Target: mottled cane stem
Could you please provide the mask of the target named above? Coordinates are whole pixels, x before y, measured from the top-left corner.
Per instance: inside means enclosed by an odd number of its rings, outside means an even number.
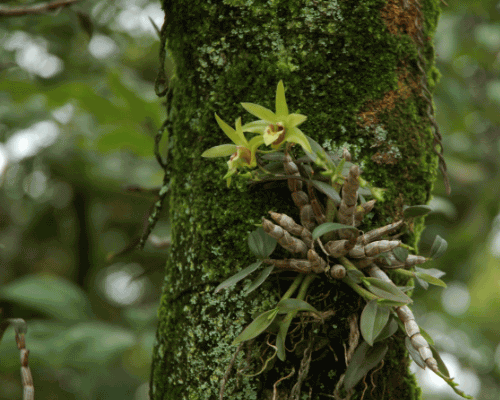
[[[34,400],[34,388],[32,376],[28,361],[29,352],[26,348],[25,343],[25,335],[27,331],[27,323],[22,319],[6,319],[0,323],[0,342],[5,331],[9,325],[13,325],[15,330],[15,338],[17,346],[20,352],[21,373],[21,377],[23,388],[23,400]]]
[[[309,200],[309,196],[302,190],[303,185],[301,180],[290,178],[288,181],[288,185],[291,192],[292,198],[295,204],[300,209],[300,219],[302,226],[311,231],[316,227],[314,212]],[[290,175],[301,176],[297,166],[293,161],[290,155],[286,152],[284,160],[284,168],[286,173]]]
[[[342,188],[342,197],[338,215],[339,223],[347,225],[354,226],[354,216],[356,209],[356,204],[358,196],[359,181],[360,171],[358,165],[353,165],[350,169],[347,177]],[[349,236],[351,231],[340,232],[343,235]]]
[[[412,345],[418,352],[428,367],[436,373],[439,373],[438,368],[437,361],[433,358],[431,349],[425,338],[421,335],[420,330],[415,320],[415,318],[409,307],[405,305],[406,306],[395,307],[395,311],[405,328],[406,333],[410,340]],[[374,265],[366,269],[370,276],[377,278],[395,285],[392,281],[381,269]]]

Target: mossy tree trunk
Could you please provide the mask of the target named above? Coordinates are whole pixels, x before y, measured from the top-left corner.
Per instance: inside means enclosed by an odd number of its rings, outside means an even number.
[[[218,399],[221,382],[236,348],[231,342],[251,320],[251,314],[272,308],[290,282],[274,276],[248,297],[241,294],[248,280],[216,295],[213,290],[219,282],[255,261],[248,249],[247,236],[271,209],[297,216],[286,187],[270,190],[258,185],[250,188],[241,180],[235,179],[230,189],[222,178],[226,171],[226,160],[201,158],[200,154],[209,147],[229,142],[214,120],[214,111],[232,125],[239,115],[244,123],[254,120],[238,103],[245,102],[257,103],[273,110],[276,86],[280,78],[284,81],[289,109],[309,116],[300,129],[327,148],[348,146],[356,162],[362,166],[364,178],[387,191],[367,229],[400,217],[402,206],[427,203],[436,176],[437,158],[433,151],[433,135],[428,97],[437,76],[433,63],[432,37],[439,14],[439,0],[374,0],[352,1],[295,0],[261,1],[227,0],[221,1],[164,0],[166,19],[162,32],[169,54],[175,63],[175,75],[169,84],[167,109],[170,126],[168,170],[171,185],[170,216],[172,227],[172,247],[168,256],[151,379],[151,399]],[[225,399],[272,399],[274,386],[277,399],[288,399],[294,385],[301,380],[301,399],[330,399],[345,368],[344,348],[349,348],[349,319],[361,311],[364,302],[342,283],[331,283],[318,278],[311,284],[309,301],[319,308],[333,310],[333,315],[322,324],[306,324],[295,332],[297,345],[284,362],[272,360],[262,374],[251,377],[273,352],[262,335],[238,354],[231,372],[226,375]],[[408,368],[409,362],[401,336],[390,339],[390,349],[383,363],[356,387],[353,398],[410,400],[418,398],[420,392]],[[418,222],[403,239],[410,244],[416,243],[423,224]],[[308,374],[300,366],[307,347],[311,356]]]

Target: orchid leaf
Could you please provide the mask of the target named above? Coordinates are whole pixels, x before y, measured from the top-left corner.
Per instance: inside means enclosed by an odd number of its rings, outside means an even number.
[[[236,345],[242,342],[255,338],[263,332],[269,327],[276,317],[279,311],[276,308],[263,313],[259,316],[247,326],[239,336],[233,341],[232,345]]]
[[[254,263],[242,270],[232,276],[217,286],[215,290],[215,294],[221,290],[234,285],[255,271],[262,264],[262,260]]]

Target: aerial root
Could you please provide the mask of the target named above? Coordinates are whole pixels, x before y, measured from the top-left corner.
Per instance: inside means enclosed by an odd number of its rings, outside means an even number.
[[[291,377],[295,374],[295,368],[293,368],[291,373],[290,374],[286,376],[281,378],[274,383],[273,388],[273,396],[272,400],[277,400],[277,385],[282,381]]]
[[[227,367],[222,381],[219,396],[219,400],[223,400],[224,392],[225,390],[225,386],[228,380],[238,354],[242,348],[243,347],[243,343],[241,343],[236,350]]]
[[[314,346],[314,337],[312,332],[309,337],[309,346],[305,349],[304,353],[299,370],[298,375],[297,381],[293,387],[288,400],[299,400],[300,398],[302,385],[308,374],[311,362],[312,355],[312,351]]]

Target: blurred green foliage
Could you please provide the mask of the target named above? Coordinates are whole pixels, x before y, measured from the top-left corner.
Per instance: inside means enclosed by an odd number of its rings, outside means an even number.
[[[56,13],[0,19],[0,42],[0,305],[3,317],[25,318],[28,323],[27,343],[37,399],[74,397],[80,399],[146,399],[150,364],[165,252],[149,244],[143,252],[133,252],[106,262],[108,254],[119,251],[137,237],[155,197],[150,194],[123,191],[125,184],[153,188],[161,185],[162,173],[152,154],[154,134],[164,120],[164,107],[154,94],[154,82],[158,69],[159,42],[148,15],[161,27],[163,14],[157,1],[142,0],[80,2]],[[442,76],[436,90],[435,101],[453,193],[446,197],[442,182],[437,182],[420,250],[426,256],[436,234],[446,238],[450,246],[444,256],[429,266],[446,271],[447,289],[414,290],[416,318],[435,340],[437,348],[453,362],[460,387],[480,399],[498,399],[500,388],[500,356],[498,316],[500,312],[500,220],[499,211],[500,185],[500,112],[500,3],[492,0],[442,3],[442,16],[435,39],[438,64]],[[18,351],[9,327],[0,345],[0,399],[21,398]],[[455,399],[451,390],[426,375],[422,381],[425,399]],[[135,300],[112,296],[115,287],[137,292]],[[147,269],[146,276],[116,287],[124,272],[129,277]],[[154,234],[167,237],[169,226],[165,222],[156,228]],[[19,2],[2,2],[2,6],[19,6]],[[172,64],[167,61],[167,74],[171,74]]]
[[[161,28],[164,16],[158,1],[81,1],[53,13],[0,18],[0,241],[0,306],[2,318],[16,316],[28,322],[27,344],[37,399],[62,398],[91,399],[146,399],[165,251],[148,245],[144,252],[135,252],[107,261],[108,254],[119,252],[138,235],[156,197],[150,193],[126,192],[125,185],[136,185],[151,189],[161,185],[163,175],[153,156],[154,135],[164,120],[164,107],[153,91],[158,67],[159,39],[148,16]],[[0,345],[0,399],[22,398],[19,357],[12,328],[8,328]],[[30,6],[34,1],[4,2],[1,7]],[[155,235],[168,236],[168,226],[164,223],[155,230]],[[143,271],[147,275],[129,281]]]

